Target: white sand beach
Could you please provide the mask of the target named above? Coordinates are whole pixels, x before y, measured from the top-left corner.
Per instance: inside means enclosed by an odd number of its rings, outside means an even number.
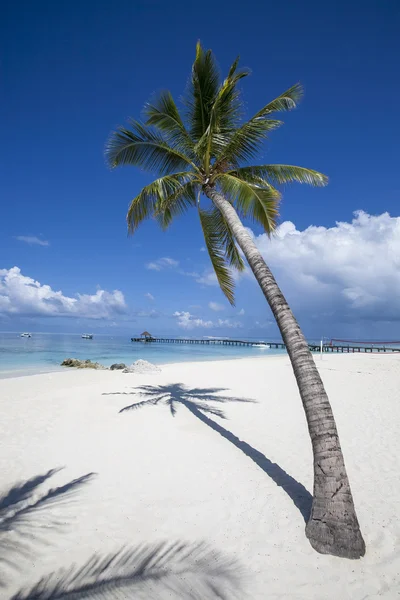
[[[351,355],[315,357],[335,413],[358,516],[367,547],[366,556],[357,562],[316,554],[304,535],[304,519],[312,490],[312,454],[304,414],[288,358],[280,357],[168,365],[159,373],[140,375],[106,371],[71,371],[0,380],[1,496],[15,485],[63,466],[33,491],[36,495],[89,473],[96,473],[70,495],[26,516],[17,533],[6,527],[0,528],[1,598],[7,599],[25,586],[31,586],[44,575],[73,564],[81,565],[93,555],[103,555],[128,547],[161,541],[205,542],[224,556],[237,560],[235,594],[227,591],[227,597],[256,600],[295,599],[312,600],[398,598],[400,591],[399,457],[400,453],[400,355]],[[165,403],[119,413],[119,409],[148,398],[138,393],[138,386],[154,386],[150,397],[155,399],[160,391],[174,394],[175,415]],[[130,598],[178,598],[170,589],[164,589],[162,584],[150,595],[139,587]],[[26,554],[11,552],[12,546],[21,541],[27,544]],[[222,411],[226,418],[199,409],[195,404]],[[238,402],[228,398],[246,398],[255,402]],[[14,565],[2,563],[3,552]],[[224,402],[212,400],[213,395],[226,397]],[[25,524],[30,537],[25,537]]]

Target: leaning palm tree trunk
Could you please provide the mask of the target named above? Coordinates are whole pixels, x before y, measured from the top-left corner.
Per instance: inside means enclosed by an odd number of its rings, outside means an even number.
[[[365,545],[360,531],[332,409],[321,379],[304,336],[286,300],[252,238],[242,223],[233,205],[222,196],[214,187],[205,185],[203,189],[205,193],[219,210],[229,225],[253,272],[274,315],[289,355],[300,393],[312,442],[314,459],[314,496],[310,518],[306,526],[306,534],[311,544],[318,552],[331,554],[348,558],[358,558],[365,554]]]

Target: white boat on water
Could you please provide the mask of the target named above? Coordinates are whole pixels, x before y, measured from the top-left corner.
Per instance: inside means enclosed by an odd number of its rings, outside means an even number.
[[[259,348],[265,350],[265,349],[269,349],[270,347],[269,345],[264,343],[259,343],[261,344],[253,344],[253,347]]]
[[[23,332],[25,333],[21,333],[20,336],[21,337],[27,338],[31,338],[31,336],[32,338],[31,333]]]
[[[82,339],[93,339],[93,334],[82,334]]]

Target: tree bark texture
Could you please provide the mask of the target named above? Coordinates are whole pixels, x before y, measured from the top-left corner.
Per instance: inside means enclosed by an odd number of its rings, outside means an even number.
[[[321,379],[306,340],[291,310],[272,273],[265,262],[252,237],[242,223],[233,205],[211,186],[204,186],[204,192],[221,212],[228,223],[258,282],[277,322],[291,362],[298,386],[306,417],[314,454],[314,481],[313,502],[310,518],[306,526],[306,534],[313,548],[319,552],[354,559],[359,558],[365,554],[365,544],[359,526],[332,409]]]

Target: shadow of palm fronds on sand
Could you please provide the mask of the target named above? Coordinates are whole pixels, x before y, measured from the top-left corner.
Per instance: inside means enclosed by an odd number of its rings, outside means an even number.
[[[238,563],[209,548],[205,543],[189,544],[177,542],[152,545],[142,545],[102,557],[96,554],[82,566],[74,566],[67,570],[58,571],[44,577],[32,587],[18,592],[9,600],[50,600],[96,598],[107,599],[164,600],[232,600],[242,598],[240,569]]]
[[[94,473],[90,473],[73,480],[62,486],[50,489],[45,493],[40,493],[39,487],[48,480],[61,469],[52,469],[43,474],[37,475],[6,490],[0,496],[0,565],[6,565],[11,568],[18,569],[21,558],[29,558],[33,554],[32,546],[34,542],[45,543],[45,536],[50,530],[61,529],[65,524],[65,520],[61,521],[50,513],[52,508],[72,499],[73,495],[85,484],[93,478]],[[4,575],[0,572],[0,585],[4,585]]]
[[[145,400],[136,402],[121,409],[119,413],[138,409],[148,406],[156,406],[163,403],[168,406],[173,417],[179,405],[186,407],[190,412],[202,422],[218,433],[246,455],[274,481],[277,486],[282,488],[290,498],[303,516],[305,523],[309,519],[312,502],[312,496],[306,488],[277,464],[273,462],[262,453],[209,417],[211,415],[221,418],[226,419],[224,412],[219,408],[208,403],[253,402],[255,400],[218,395],[222,392],[226,392],[227,388],[188,388],[180,383],[175,384],[152,386],[148,385],[135,387],[133,392],[115,392],[111,394],[136,395],[144,396]]]

